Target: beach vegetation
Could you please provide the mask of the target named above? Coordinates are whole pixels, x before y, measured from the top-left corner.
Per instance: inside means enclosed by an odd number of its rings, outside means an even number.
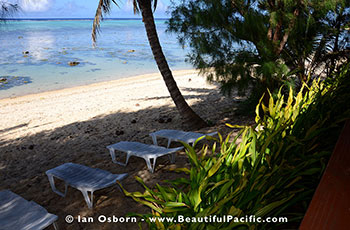
[[[175,172],[181,172],[187,175],[175,180],[167,181],[152,188],[146,185],[142,179],[136,177],[137,181],[145,188],[145,192],[129,192],[123,189],[124,193],[138,202],[150,208],[151,212],[147,214],[130,214],[142,216],[151,229],[273,229],[290,228],[297,229],[302,219],[326,166],[339,134],[345,120],[350,118],[350,108],[348,103],[350,96],[348,90],[350,86],[350,64],[347,64],[329,80],[325,81],[315,79],[308,85],[303,82],[302,89],[296,95],[290,86],[286,96],[281,92],[286,86],[280,88],[275,98],[270,97],[268,106],[262,103],[262,97],[256,108],[255,124],[251,126],[244,126],[228,125],[234,129],[239,130],[238,135],[221,136],[217,139],[209,137],[213,144],[206,144],[199,148],[197,141],[193,147],[183,142],[190,164],[189,168],[176,168]],[[237,221],[219,222],[172,222],[150,221],[154,217],[164,217],[177,218],[178,216],[202,218],[212,216],[221,217],[225,215],[230,215],[234,217],[242,217],[254,215],[258,217],[287,217],[288,223],[241,222]]]
[[[153,55],[167,88],[176,107],[184,121],[185,124],[193,129],[198,129],[207,126],[207,123],[197,114],[193,110],[188,104],[185,100],[179,89],[173,76],[167,61],[164,54],[159,40],[155,23],[153,15],[153,11],[156,10],[157,4],[157,0],[133,0],[134,12],[136,14],[142,14],[142,20],[144,24],[148,39]],[[99,31],[100,23],[103,18],[104,14],[108,14],[111,9],[111,4],[113,3],[118,6],[117,2],[113,0],[100,0],[96,12],[94,22],[93,21],[92,37],[94,44],[96,41],[96,37]]]
[[[234,87],[240,93],[251,92],[252,101],[255,106],[262,94],[266,95],[263,103],[268,104],[268,90],[273,94],[277,93],[280,86],[285,85],[300,90],[304,82],[308,84],[315,78],[319,77],[330,76],[339,69],[342,64],[349,61],[350,53],[350,35],[349,31],[350,17],[350,2],[346,0],[297,1],[283,0],[274,1],[266,0],[238,1],[228,0],[182,0],[180,4],[173,4],[170,10],[171,16],[168,22],[168,31],[176,33],[181,44],[189,47],[188,61],[201,71],[211,82],[219,82],[224,93],[229,94]]]

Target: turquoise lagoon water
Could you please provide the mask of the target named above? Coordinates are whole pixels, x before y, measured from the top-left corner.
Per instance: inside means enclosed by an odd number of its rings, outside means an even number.
[[[143,24],[141,20],[107,20],[102,22],[100,34],[98,38],[97,48],[92,46],[91,36],[92,20],[22,20],[20,21],[10,21],[0,25],[0,98],[4,98],[53,90],[111,80],[149,73],[153,73],[158,71],[149,46]],[[192,68],[189,64],[185,63],[186,53],[177,42],[175,34],[167,34],[165,20],[157,20],[156,23],[161,43],[171,69],[175,70]],[[67,63],[73,61],[80,62],[75,66],[71,66]],[[8,82],[1,81],[4,77]]]

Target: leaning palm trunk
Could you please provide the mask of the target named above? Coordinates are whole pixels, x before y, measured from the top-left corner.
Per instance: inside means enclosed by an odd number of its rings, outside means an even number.
[[[180,114],[184,120],[184,123],[192,128],[201,128],[207,126],[207,123],[196,114],[189,106],[186,102],[179,89],[174,79],[171,71],[166,60],[161,47],[158,37],[152,11],[152,2],[154,9],[157,4],[157,0],[133,0],[134,8],[134,13],[138,13],[141,11],[149,42],[153,54],[157,64],[159,70],[174,102]],[[97,8],[92,31],[92,38],[95,44],[96,40],[96,36],[99,30],[99,26],[100,22],[103,18],[103,13],[108,14],[110,11],[110,6],[112,2],[117,5],[118,5],[115,0],[100,0]]]
[[[161,74],[171,96],[180,114],[184,120],[185,124],[187,124],[193,128],[201,128],[207,126],[207,123],[195,113],[187,103],[184,98],[179,89],[174,79],[165,57],[162,50],[158,37],[154,20],[151,4],[151,2],[146,0],[138,0],[139,4],[149,43],[156,62],[159,70]]]

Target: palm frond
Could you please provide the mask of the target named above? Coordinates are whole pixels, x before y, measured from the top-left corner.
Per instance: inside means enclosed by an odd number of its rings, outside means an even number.
[[[153,0],[153,7],[154,9],[153,10],[155,11],[157,6],[158,0]]]
[[[7,2],[1,1],[0,2],[0,20],[5,20],[7,17],[12,15],[19,10],[19,8],[18,4],[12,4]]]
[[[99,34],[100,30],[100,22],[104,19],[104,15],[109,14],[111,9],[111,5],[112,1],[116,6],[119,6],[116,1],[117,0],[99,0],[98,7],[97,7],[93,23],[92,32],[92,37],[93,43],[95,46],[97,39],[97,35]],[[139,14],[140,12],[140,8],[139,4],[137,0],[129,0],[132,1],[134,14]],[[153,6],[153,9],[155,12],[158,1],[159,0],[150,0],[150,4],[154,5]]]
[[[98,5],[94,19],[93,23],[92,32],[92,39],[95,46],[96,43],[97,35],[100,31],[100,23],[102,19],[103,21],[104,15],[105,14],[109,14],[111,9],[111,5],[112,1],[116,6],[119,6],[115,0],[100,0],[98,4]]]
[[[139,8],[137,0],[132,0],[133,4],[133,8],[134,14],[140,14],[140,8]]]

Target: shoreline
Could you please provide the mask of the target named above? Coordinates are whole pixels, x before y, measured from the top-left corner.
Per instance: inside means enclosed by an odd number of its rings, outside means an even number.
[[[154,121],[171,119],[173,124],[177,124],[178,129],[184,129],[180,115],[159,72],[155,74],[147,74],[126,78],[63,89],[16,97],[1,99],[0,104],[2,108],[0,111],[0,146],[15,142],[29,136],[34,136],[40,133],[50,132],[71,125],[90,121],[111,116],[121,127],[125,127],[134,120],[139,121],[144,120],[148,122],[146,130],[155,130],[157,126]],[[211,103],[222,103],[223,107],[233,103],[232,98],[225,98],[218,90],[216,85],[208,84],[204,77],[198,76],[198,70],[182,70],[180,71],[174,71],[173,75],[179,88],[189,105],[205,119],[212,120],[216,120],[219,116],[212,108]],[[140,131],[135,127],[134,131]],[[204,101],[210,102],[206,105]]]
[[[161,74],[158,72],[153,73],[143,74],[122,78],[114,80],[97,82],[84,85],[68,87],[60,89],[52,90],[45,91],[41,92],[9,97],[5,98],[0,98],[0,103],[5,103],[9,101],[18,100],[22,100],[29,99],[42,96],[57,94],[62,93],[67,93],[81,90],[86,89],[93,87],[97,87],[114,85],[115,86],[119,85],[126,84],[142,80],[147,81],[151,80],[155,80],[159,78],[162,80]],[[184,70],[178,70],[172,71],[174,78],[187,74],[191,75],[196,74],[201,77],[198,75],[199,71],[194,69],[186,69]]]

